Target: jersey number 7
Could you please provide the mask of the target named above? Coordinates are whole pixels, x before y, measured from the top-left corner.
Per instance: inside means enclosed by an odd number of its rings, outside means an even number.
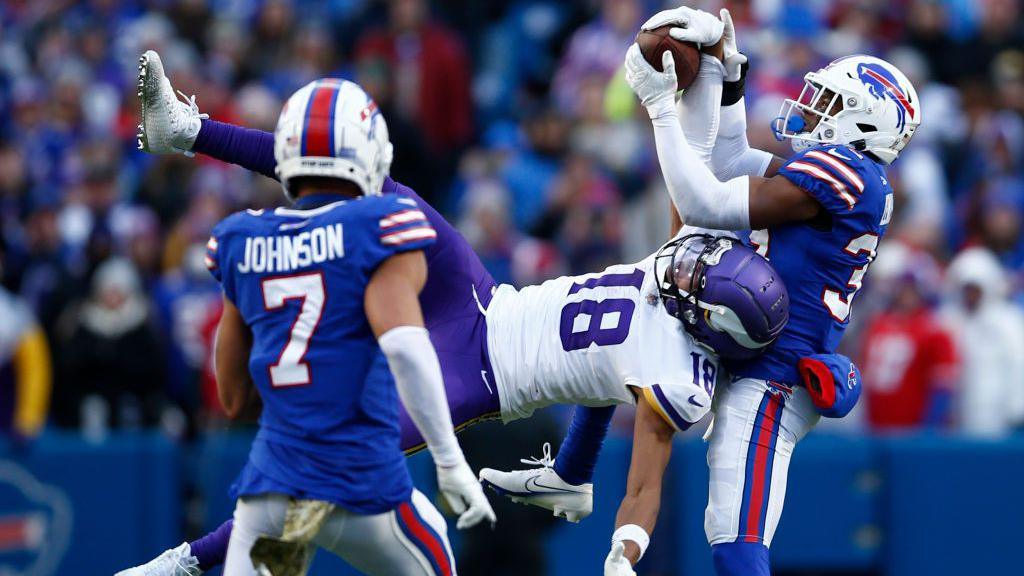
[[[283,387],[310,384],[310,369],[304,358],[309,346],[309,342],[321,319],[326,293],[322,272],[295,275],[263,279],[261,283],[265,309],[269,311],[282,309],[289,300],[301,300],[301,309],[291,326],[287,343],[279,354],[277,362],[268,368],[271,385],[275,387]]]

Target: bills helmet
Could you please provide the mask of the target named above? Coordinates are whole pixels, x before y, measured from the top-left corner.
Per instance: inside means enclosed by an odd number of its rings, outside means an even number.
[[[886,61],[866,55],[856,55],[838,59],[818,71],[807,73],[804,77],[805,84],[798,99],[785,99],[778,117],[773,121],[772,128],[777,140],[790,139],[793,149],[798,151],[824,144],[844,144],[868,153],[885,165],[891,164],[910,140],[921,121],[921,106],[915,89],[903,73]]]
[[[663,304],[668,312],[682,321],[689,333],[700,343],[727,359],[746,359],[755,357],[777,338],[787,323],[789,315],[788,293],[782,280],[766,260],[734,238],[692,233],[670,241],[661,248],[655,258],[655,271]]]
[[[338,79],[321,79],[309,83],[294,93],[285,104],[281,112],[274,135],[275,140],[274,151],[277,164],[276,172],[289,199],[294,200],[289,183],[291,179],[298,177],[329,177],[347,180],[356,184],[364,195],[379,195],[393,158],[393,147],[389,139],[388,128],[375,102],[355,83]]]

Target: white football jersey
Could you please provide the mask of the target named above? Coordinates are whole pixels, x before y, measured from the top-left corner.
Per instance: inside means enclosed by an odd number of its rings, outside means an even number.
[[[653,255],[634,265],[614,265],[600,273],[555,279],[519,290],[504,284],[497,289],[487,310],[488,346],[505,422],[530,416],[535,409],[555,404],[575,404],[593,406],[636,403],[635,396],[627,387],[638,387],[656,410],[676,429],[683,430],[700,419],[709,409],[718,369],[718,359],[711,351],[699,345],[685,330],[681,322],[667,313],[658,295]]]

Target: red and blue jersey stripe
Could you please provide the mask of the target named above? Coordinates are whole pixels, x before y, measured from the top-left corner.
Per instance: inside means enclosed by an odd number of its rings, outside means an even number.
[[[808,151],[801,160],[822,166],[828,170],[835,177],[841,180],[846,187],[859,195],[864,192],[864,181],[854,168],[848,165],[842,152],[835,151],[834,147],[826,150],[819,149]]]
[[[406,538],[416,546],[432,566],[433,571],[436,576],[454,576],[453,564],[444,541],[432,527],[425,521],[411,502],[406,502],[399,505],[395,513],[398,524]]]
[[[852,150],[839,151],[835,148],[818,148],[806,152],[796,157],[783,167],[783,171],[793,171],[802,173],[827,184],[843,201],[849,209],[853,209],[865,188],[864,180],[855,168],[849,164],[852,159],[848,158],[843,154],[854,154]]]
[[[765,391],[754,422],[748,447],[743,494],[738,529],[737,542],[759,543],[763,541],[766,522],[776,447],[785,401],[784,392],[774,389],[770,389]]]
[[[426,241],[433,241],[437,236],[436,232],[427,219],[426,215],[418,208],[409,208],[390,213],[379,220],[380,237],[381,243],[387,246],[404,246],[408,244]]]

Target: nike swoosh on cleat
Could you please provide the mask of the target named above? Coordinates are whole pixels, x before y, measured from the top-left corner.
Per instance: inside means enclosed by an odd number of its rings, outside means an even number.
[[[533,494],[537,494],[546,492],[555,491],[572,494],[582,494],[586,493],[576,490],[544,485],[536,480],[541,476],[537,475],[529,478],[526,480],[525,485],[526,490]],[[533,490],[532,486],[542,489],[539,491]]]
[[[528,497],[538,495],[534,492],[519,492],[506,489],[485,479],[480,482],[485,488],[489,488],[499,495],[510,497]]]
[[[688,398],[688,402],[693,405],[699,407],[703,408],[705,406],[704,405],[695,401],[695,395],[692,395]]]

